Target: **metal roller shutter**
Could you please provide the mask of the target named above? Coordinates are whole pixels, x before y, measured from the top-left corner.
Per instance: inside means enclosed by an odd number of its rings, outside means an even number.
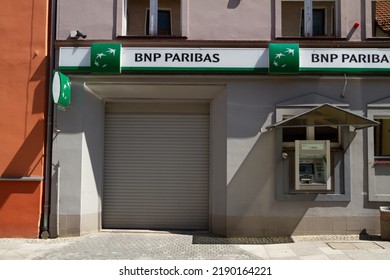
[[[182,112],[189,105],[181,106],[174,106],[164,105],[154,106],[146,104],[139,109],[129,109],[124,105],[112,106],[113,110],[106,110],[105,129],[104,185],[102,206],[103,228],[164,229],[182,229],[203,230],[208,229],[209,219],[209,115],[202,110],[196,108],[189,108],[188,112]]]

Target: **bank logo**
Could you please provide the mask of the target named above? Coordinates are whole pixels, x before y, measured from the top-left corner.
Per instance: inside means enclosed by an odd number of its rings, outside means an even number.
[[[299,44],[269,44],[269,73],[281,74],[298,73],[299,71]]]
[[[55,103],[64,108],[66,108],[70,105],[71,99],[71,82],[69,77],[59,72],[55,72],[53,76],[52,83],[52,95],[54,103]]]
[[[91,47],[91,73],[121,73],[121,44],[106,44],[94,43]]]

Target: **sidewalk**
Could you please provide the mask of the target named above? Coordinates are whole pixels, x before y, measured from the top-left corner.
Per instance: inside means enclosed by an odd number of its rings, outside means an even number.
[[[252,260],[260,259],[273,260],[282,260],[286,259],[301,260],[390,260],[390,242],[383,241],[378,237],[366,238],[370,240],[360,240],[358,236],[307,236],[287,238],[225,238],[207,234],[191,233],[145,232],[131,231],[129,232],[105,232],[79,237],[49,239],[45,240],[39,239],[14,239],[8,238],[0,239],[0,260],[100,260],[104,259],[111,260],[127,259],[138,260]]]

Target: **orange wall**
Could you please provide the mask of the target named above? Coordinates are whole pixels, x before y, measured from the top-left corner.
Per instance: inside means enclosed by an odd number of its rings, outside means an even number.
[[[2,0],[0,12],[0,118],[0,177],[43,176],[44,164],[45,117],[48,89],[47,82],[48,66],[48,10],[49,0],[32,0],[26,1]],[[39,225],[41,210],[43,186],[43,182],[0,181],[0,237],[37,237],[39,233]]]

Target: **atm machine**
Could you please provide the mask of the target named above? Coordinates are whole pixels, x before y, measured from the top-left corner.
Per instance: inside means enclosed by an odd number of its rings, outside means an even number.
[[[330,140],[296,140],[295,143],[295,191],[314,192],[327,192],[331,191],[330,170]]]

